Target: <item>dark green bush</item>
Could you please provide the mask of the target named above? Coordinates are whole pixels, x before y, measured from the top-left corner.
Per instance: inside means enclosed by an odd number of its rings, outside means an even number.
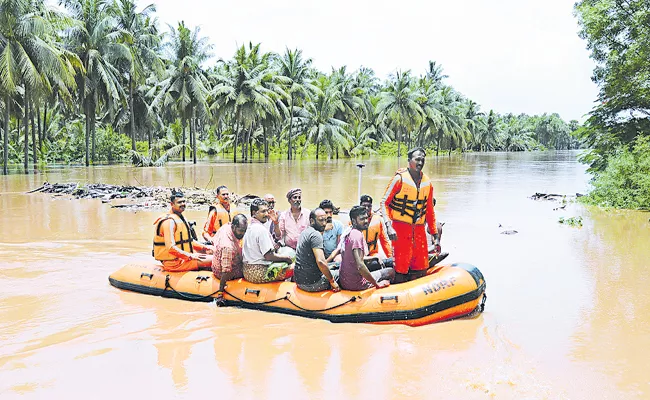
[[[599,206],[629,209],[650,209],[650,137],[638,137],[631,148],[621,147],[608,159],[606,169],[596,174],[591,182],[594,188],[587,196],[581,197],[582,202]]]

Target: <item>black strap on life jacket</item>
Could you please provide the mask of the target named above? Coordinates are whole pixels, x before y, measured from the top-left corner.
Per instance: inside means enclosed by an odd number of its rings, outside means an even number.
[[[190,248],[189,252],[193,252],[193,245],[192,247],[193,238],[193,236],[195,241],[196,239],[196,234],[193,230],[192,226],[187,222],[182,214],[181,214],[177,216],[179,216],[181,220],[184,224],[189,234],[188,238],[184,240],[182,232],[180,234],[181,241],[180,241],[182,244],[187,243],[189,243]]]
[[[190,252],[192,252],[192,244],[193,240],[197,240],[196,235],[192,228],[181,214],[179,216],[181,220],[185,225],[187,229],[190,234],[190,238],[183,238],[183,232],[180,233],[180,240],[176,242],[177,245],[181,245],[189,243],[190,247]],[[156,236],[161,236],[161,226],[164,221],[174,218],[169,214],[159,222],[156,229]],[[159,242],[153,241],[153,246],[165,246],[165,242]]]
[[[402,216],[407,215],[412,219],[414,225],[421,216],[426,214],[427,202],[427,196],[422,200],[409,200],[405,194],[401,199],[397,196],[393,197],[388,207],[401,214]],[[403,178],[401,172],[399,175],[401,183],[403,184]],[[418,186],[418,192],[419,190],[419,184]]]
[[[219,212],[216,206],[214,205],[210,205],[209,208],[208,216],[214,210],[217,214],[217,218],[219,213]],[[218,219],[219,224],[219,228],[221,228],[223,225],[223,221],[220,219]],[[231,219],[230,212],[226,210],[227,214],[228,212],[229,222],[231,222]],[[224,209],[225,211],[225,208]]]
[[[414,224],[421,216],[426,214],[427,204],[427,197],[421,200],[409,200],[405,194],[402,198],[395,196],[389,205],[389,207],[395,211],[400,213],[402,216],[406,215],[412,218]]]
[[[378,232],[375,233],[374,240],[370,241],[369,240],[368,236],[370,227],[364,231],[365,238],[368,246],[369,251],[371,251],[377,248],[378,236]]]

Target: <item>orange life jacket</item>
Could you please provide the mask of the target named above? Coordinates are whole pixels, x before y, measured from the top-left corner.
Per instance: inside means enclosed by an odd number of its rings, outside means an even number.
[[[159,261],[165,261],[176,260],[178,257],[170,253],[168,249],[166,248],[162,230],[162,223],[167,220],[171,219],[175,222],[174,239],[177,247],[184,251],[189,253],[193,252],[192,240],[196,240],[193,234],[192,228],[183,217],[172,212],[158,217],[154,223],[155,227],[152,254],[155,259]]]
[[[374,214],[370,222],[368,229],[362,231],[368,246],[369,254],[370,256],[375,255],[378,251],[378,243],[379,237],[381,230],[382,219],[378,215]]]
[[[388,207],[387,211],[391,220],[404,222],[419,225],[425,223],[426,214],[431,182],[428,176],[423,173],[419,188],[415,183],[407,169],[404,168],[397,171],[396,175],[400,176],[402,185],[400,191],[392,199]]]
[[[223,226],[231,222],[231,216],[230,211],[226,210],[224,206],[220,204],[210,205],[208,213],[208,219],[211,212],[214,211],[216,212],[216,216],[214,226],[207,227],[203,230],[206,232],[211,236],[212,236]]]

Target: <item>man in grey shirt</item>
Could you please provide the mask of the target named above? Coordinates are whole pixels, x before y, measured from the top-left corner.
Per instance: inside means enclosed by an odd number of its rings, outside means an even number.
[[[337,282],[338,276],[338,271],[330,271],[324,255],[322,234],[327,223],[327,214],[320,208],[316,208],[310,212],[310,226],[305,229],[300,236],[296,248],[296,262],[294,275],[294,279],[300,289],[310,292],[317,292],[331,289],[337,293],[340,289]]]

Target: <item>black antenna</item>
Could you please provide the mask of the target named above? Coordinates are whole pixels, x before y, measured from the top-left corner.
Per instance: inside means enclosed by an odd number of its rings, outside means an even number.
[[[135,181],[136,179],[136,181],[140,187],[143,187],[142,183],[139,181],[135,175],[134,173],[133,177]]]
[[[207,190],[209,186],[212,181],[214,172],[214,170],[212,167],[211,171],[211,175],[207,185],[206,184],[205,190]]]

